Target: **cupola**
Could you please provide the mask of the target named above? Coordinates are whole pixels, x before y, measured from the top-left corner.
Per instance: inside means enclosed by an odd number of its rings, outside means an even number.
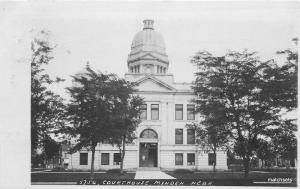
[[[128,57],[127,64],[128,62],[128,73],[137,73],[144,74],[142,73],[151,74],[163,74],[167,73],[169,64],[168,56],[167,56],[166,52],[164,39],[160,33],[154,30],[154,21],[150,19],[143,20],[144,25],[143,30],[138,32],[134,37],[132,43],[131,47],[131,51]]]

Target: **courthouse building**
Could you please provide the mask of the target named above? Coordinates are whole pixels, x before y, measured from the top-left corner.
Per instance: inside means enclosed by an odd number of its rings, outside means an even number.
[[[145,169],[149,168],[154,169],[194,169],[203,170],[212,169],[215,160],[217,169],[227,169],[227,158],[226,151],[222,150],[217,151],[216,158],[210,149],[204,149],[195,143],[195,132],[187,128],[185,124],[199,121],[200,116],[195,113],[195,105],[190,100],[194,98],[190,83],[175,83],[173,74],[167,72],[170,64],[166,51],[164,40],[161,34],[154,29],[154,20],[144,20],[143,30],[138,32],[134,37],[131,46],[131,50],[127,61],[128,71],[125,75],[126,80],[136,82],[137,93],[144,98],[145,103],[142,107],[141,123],[138,127],[136,133],[137,138],[134,143],[126,146],[126,152],[124,160],[124,169],[135,169],[140,168]],[[98,144],[95,155],[95,169],[112,169],[119,168],[120,155],[118,149],[108,144]],[[81,151],[68,156],[68,169],[90,169],[91,155],[90,151],[81,150]]]

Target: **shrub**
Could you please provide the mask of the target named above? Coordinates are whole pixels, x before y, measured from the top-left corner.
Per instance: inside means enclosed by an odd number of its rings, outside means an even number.
[[[63,167],[56,167],[52,169],[53,172],[57,172],[66,171]]]
[[[173,171],[175,172],[173,173],[180,173],[183,174],[181,173],[186,174],[191,174],[195,173],[191,170],[187,169],[177,169]]]

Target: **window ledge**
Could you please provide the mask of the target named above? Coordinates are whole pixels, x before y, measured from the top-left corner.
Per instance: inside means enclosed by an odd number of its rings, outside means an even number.
[[[174,119],[173,121],[180,122],[195,122],[197,120],[178,120]]]
[[[160,122],[162,120],[142,120],[142,122]]]

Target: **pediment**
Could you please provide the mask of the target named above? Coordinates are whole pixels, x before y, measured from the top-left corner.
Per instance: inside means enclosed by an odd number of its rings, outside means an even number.
[[[164,92],[170,92],[175,91],[177,90],[173,87],[158,79],[151,76],[147,76],[137,81],[135,85],[137,90],[142,91],[147,91]]]
[[[142,59],[157,59],[157,57],[149,53],[146,54],[140,57]]]

